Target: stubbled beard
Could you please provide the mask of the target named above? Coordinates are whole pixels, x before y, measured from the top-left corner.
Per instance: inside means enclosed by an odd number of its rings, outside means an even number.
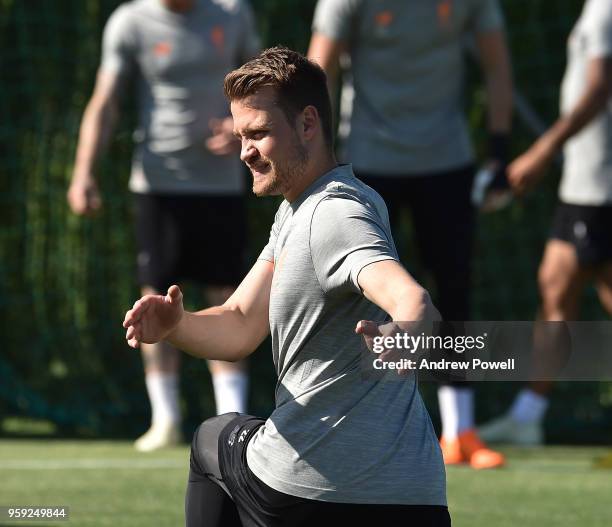
[[[253,190],[258,196],[275,195],[283,194],[290,186],[291,181],[301,180],[305,172],[308,160],[308,153],[305,147],[297,142],[297,137],[292,146],[292,157],[281,163],[276,163],[268,159],[264,160],[269,164],[271,169],[263,188],[256,192],[253,185]]]

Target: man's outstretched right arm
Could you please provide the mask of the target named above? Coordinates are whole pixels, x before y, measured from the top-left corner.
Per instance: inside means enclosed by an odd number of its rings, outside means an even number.
[[[235,361],[243,359],[254,351],[269,333],[269,323],[268,312],[273,269],[273,262],[258,260],[231,297],[221,306],[213,307],[194,313],[183,311],[182,294],[178,286],[171,286],[166,296],[156,295],[147,295],[138,300],[126,314],[123,326],[127,329],[126,336],[129,345],[135,348],[142,343],[153,343],[164,339],[175,347],[197,357],[216,360]]]

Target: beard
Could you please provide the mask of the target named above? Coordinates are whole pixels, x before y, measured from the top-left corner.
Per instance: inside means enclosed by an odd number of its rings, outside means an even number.
[[[257,197],[283,194],[289,188],[292,181],[300,180],[304,176],[309,158],[306,148],[298,142],[296,137],[292,144],[291,151],[291,155],[287,159],[280,161],[274,161],[268,158],[262,156],[258,164],[262,164],[267,167],[267,173],[260,176],[261,182],[254,174],[253,191]]]

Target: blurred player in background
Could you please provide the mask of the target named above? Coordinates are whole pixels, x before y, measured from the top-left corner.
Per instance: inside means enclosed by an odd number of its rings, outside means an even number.
[[[242,277],[246,236],[246,218],[243,175],[238,154],[239,145],[232,134],[233,125],[222,89],[223,75],[260,51],[251,10],[244,0],[134,0],[121,5],[111,16],[104,31],[101,62],[94,91],[83,116],[72,181],[68,193],[69,206],[76,214],[92,214],[102,207],[95,175],[95,167],[107,144],[120,113],[120,99],[129,79],[135,83],[138,112],[138,125],[129,188],[134,194],[139,281],[143,294],[165,292],[170,284],[187,279],[206,285],[208,301],[215,306],[229,297]],[[180,357],[178,352],[164,343],[142,346],[146,385],[152,411],[151,428],[134,444],[138,450],[148,451],[176,443],[180,437],[179,381]],[[211,361],[210,365],[218,413],[245,411],[248,383],[245,365]]]
[[[580,298],[588,283],[595,283],[602,306],[612,316],[612,100],[612,5],[609,0],[588,0],[568,39],[568,61],[561,89],[561,116],[530,148],[508,167],[508,178],[516,193],[523,194],[540,180],[557,154],[563,149],[564,163],[557,207],[551,231],[539,269],[538,278],[541,301],[538,318],[544,321],[576,320],[579,316]],[[534,382],[520,392],[506,415],[480,428],[481,436],[492,442],[505,442],[526,445],[540,444],[543,440],[542,423],[547,406],[551,382]]]
[[[352,163],[357,176],[380,193],[388,206],[392,225],[397,226],[400,208],[410,207],[419,253],[435,284],[436,302],[444,319],[454,321],[469,320],[470,272],[475,222],[475,210],[470,200],[475,169],[475,159],[462,106],[464,71],[464,44],[467,37],[474,36],[485,79],[488,99],[488,124],[490,135],[489,168],[497,173],[489,189],[490,196],[504,186],[508,136],[511,125],[512,90],[510,65],[505,39],[502,14],[496,0],[390,0],[383,2],[372,0],[319,0],[313,23],[313,34],[308,55],[324,68],[333,87],[337,77],[339,59],[348,53],[354,94],[350,116],[340,127],[344,159]],[[446,464],[469,462],[474,468],[493,468],[505,463],[502,455],[487,448],[475,434],[473,412],[473,388],[459,384],[441,386],[438,393],[442,426],[442,446]]]

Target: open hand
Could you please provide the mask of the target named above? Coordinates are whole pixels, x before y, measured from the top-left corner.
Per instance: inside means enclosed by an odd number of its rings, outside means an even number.
[[[128,345],[137,349],[141,343],[155,343],[165,339],[178,325],[184,313],[182,292],[178,286],[174,285],[168,289],[167,295],[147,295],[136,301],[132,309],[128,310],[122,326],[127,329],[126,338]]]
[[[371,352],[377,354],[378,358],[384,362],[397,362],[407,357],[406,350],[398,349],[397,347],[384,345],[384,351],[380,352],[375,348],[375,338],[379,336],[378,343],[379,347],[382,338],[389,337],[394,337],[397,333],[402,332],[401,328],[393,322],[388,322],[383,324],[379,324],[373,321],[362,320],[357,323],[355,333],[363,335],[366,345]],[[397,369],[397,375],[406,375],[410,371],[406,369]],[[417,324],[410,324],[411,326]]]

